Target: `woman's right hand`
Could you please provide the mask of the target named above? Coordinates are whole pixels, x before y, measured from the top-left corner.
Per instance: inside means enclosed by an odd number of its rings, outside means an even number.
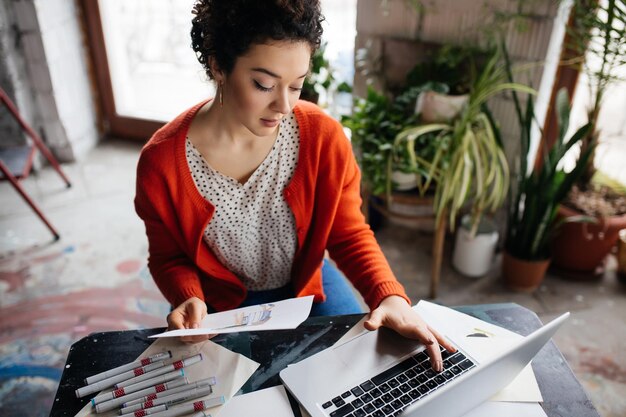
[[[205,302],[196,297],[192,297],[185,301],[173,310],[170,313],[167,317],[168,329],[166,330],[189,329],[194,329],[200,327],[200,323],[207,313],[207,308]],[[210,334],[208,335],[184,336],[179,337],[181,341],[187,343],[196,343],[205,341],[216,335],[214,334]]]

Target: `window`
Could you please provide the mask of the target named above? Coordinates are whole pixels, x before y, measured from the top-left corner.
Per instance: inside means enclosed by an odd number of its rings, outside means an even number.
[[[100,92],[102,96],[107,120],[112,134],[147,139],[160,124],[171,119],[189,107],[206,98],[214,96],[215,90],[191,49],[190,32],[194,0],[82,0],[92,47]],[[353,74],[353,52],[356,33],[356,0],[322,0],[322,9],[326,19],[324,23],[324,39],[327,43],[326,56],[330,61],[337,81],[352,84]],[[338,107],[352,105],[350,96],[337,101],[333,95],[327,99],[330,112],[338,115]]]

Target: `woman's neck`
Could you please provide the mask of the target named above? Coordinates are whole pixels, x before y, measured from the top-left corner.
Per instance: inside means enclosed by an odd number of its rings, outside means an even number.
[[[227,144],[237,147],[244,147],[251,146],[259,142],[264,142],[265,139],[273,141],[276,137],[279,129],[266,137],[260,137],[255,135],[245,126],[233,117],[233,112],[229,110],[226,105],[220,106],[218,102],[213,100],[200,110],[196,117],[198,130],[196,132],[201,136],[197,138],[200,142],[209,141],[215,143]]]

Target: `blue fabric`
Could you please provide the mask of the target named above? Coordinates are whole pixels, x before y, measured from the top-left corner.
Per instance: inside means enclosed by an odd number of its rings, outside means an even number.
[[[324,292],[327,297],[326,302],[313,304],[310,316],[325,316],[351,314],[364,313],[353,291],[343,274],[328,261],[324,259],[322,267],[322,276]],[[295,297],[291,284],[277,289],[258,291],[248,291],[247,297],[239,307],[243,307],[273,302]],[[208,314],[216,312],[211,306],[207,306]]]
[[[322,269],[322,276],[324,292],[326,295],[326,301],[322,303],[314,303],[311,312],[310,316],[326,316],[352,314],[362,313],[364,312],[345,276],[326,259],[324,259]]]

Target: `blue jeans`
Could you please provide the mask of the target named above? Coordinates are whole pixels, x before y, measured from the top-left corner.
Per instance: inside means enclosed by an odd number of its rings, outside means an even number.
[[[321,303],[313,303],[310,316],[326,316],[350,314],[364,313],[362,308],[343,274],[325,259],[322,266],[322,276],[324,292],[327,297],[325,302]],[[292,286],[289,284],[283,287],[275,289],[262,291],[249,291],[247,296],[240,306],[242,307],[284,300],[295,296]],[[209,306],[207,306],[210,313],[216,312]]]

